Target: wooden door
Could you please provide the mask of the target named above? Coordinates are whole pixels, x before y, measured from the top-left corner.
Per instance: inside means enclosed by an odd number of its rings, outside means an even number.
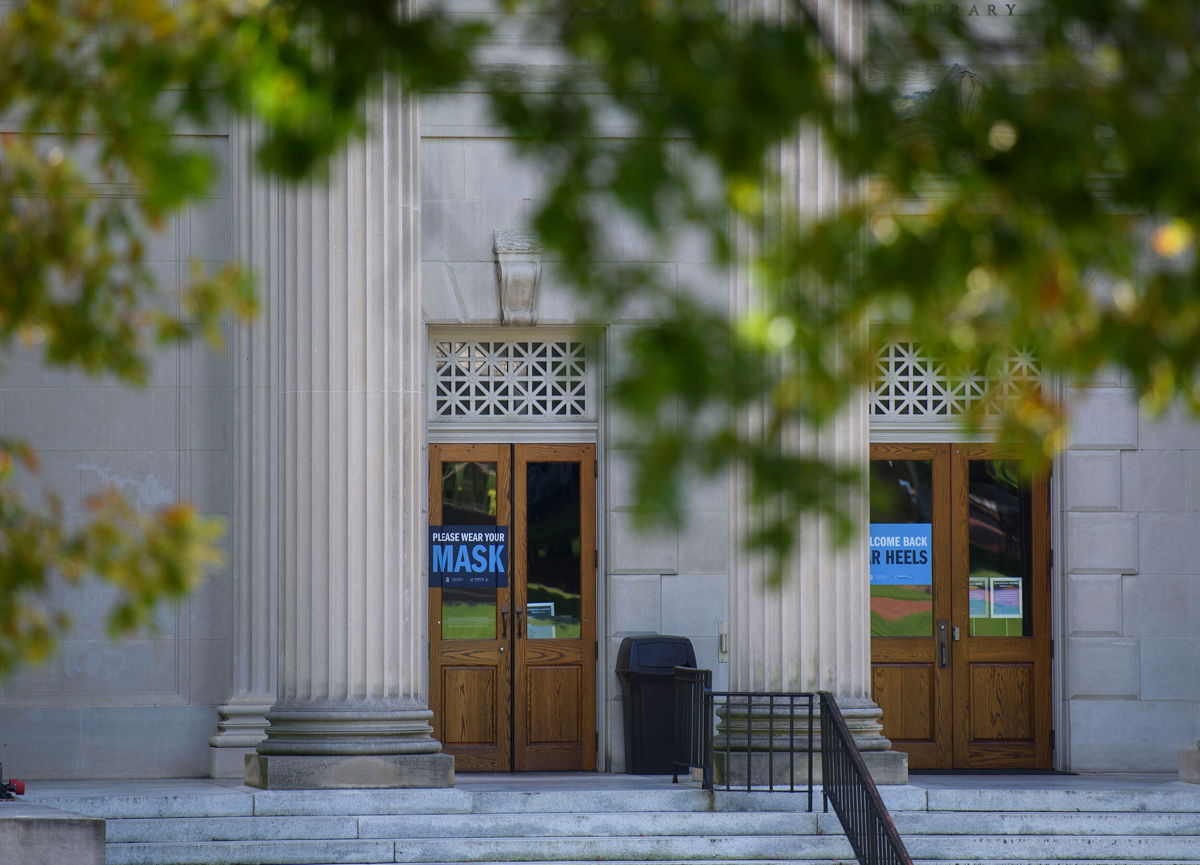
[[[1052,758],[1049,587],[1049,495],[1047,478],[1023,479],[1005,453],[993,446],[961,444],[953,447],[951,498],[953,510],[953,626],[960,639],[952,643],[955,697],[955,766],[963,768],[1051,768]]]
[[[593,445],[517,445],[514,452],[515,502],[513,590],[514,619],[514,770],[521,771],[593,770],[595,766],[595,665],[597,652],[594,609],[595,585],[595,466]]]
[[[1048,768],[1052,765],[1050,662],[1048,488],[1045,478],[1023,479],[1005,453],[993,445],[931,445],[876,445],[872,447],[871,504],[875,540],[892,540],[880,534],[918,535],[927,523],[932,561],[927,577],[918,574],[916,584],[892,585],[887,574],[872,577],[872,692],[884,712],[884,732],[898,749],[908,752],[912,768]]]
[[[430,699],[436,736],[456,759],[456,771],[545,771],[594,770],[596,757],[595,696],[595,462],[593,445],[433,445],[430,449],[430,525],[510,526],[509,585],[495,588],[430,588]]]
[[[927,526],[931,541],[929,574],[912,581],[889,583],[873,572],[871,590],[872,651],[872,688],[875,701],[883,710],[884,730],[896,749],[909,753],[910,767],[949,768],[953,761],[952,669],[944,652],[951,613],[951,594],[948,590],[951,557],[950,480],[950,447],[944,444],[912,445],[872,445],[871,498],[872,538],[885,530],[875,527],[904,525]]]
[[[456,771],[501,771],[511,767],[511,651],[508,621],[511,603],[511,587],[490,587],[429,588],[429,625],[430,705],[434,715],[435,736],[456,759]],[[430,525],[511,526],[511,460],[510,445],[430,445],[429,514]]]

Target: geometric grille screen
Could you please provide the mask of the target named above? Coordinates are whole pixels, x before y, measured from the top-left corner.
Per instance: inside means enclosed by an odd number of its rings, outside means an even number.
[[[469,420],[476,419],[566,420],[587,418],[589,413],[586,345],[581,342],[565,340],[534,341],[536,340],[453,340],[434,343],[433,415],[439,419]]]
[[[876,362],[876,378],[869,396],[870,416],[879,419],[904,420],[957,417],[968,411],[982,408],[988,414],[996,413],[1002,401],[1040,387],[1042,375],[1036,360],[1029,352],[1012,351],[1006,359],[998,381],[980,373],[950,377],[944,365],[928,355],[922,347],[913,342],[892,342],[879,349]],[[989,387],[996,389],[989,395]]]

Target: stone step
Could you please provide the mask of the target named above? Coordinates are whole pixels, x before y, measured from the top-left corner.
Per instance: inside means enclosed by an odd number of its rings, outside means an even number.
[[[107,865],[311,865],[316,862],[331,865],[394,863],[394,842],[343,839],[311,841],[220,841],[185,843],[153,843],[109,844],[107,850]]]
[[[144,795],[115,794],[111,795],[30,794],[27,801],[91,816],[117,818],[334,815],[491,813],[664,812],[783,812],[806,811],[808,794],[759,791],[708,791],[683,786],[670,790],[532,791],[402,790],[264,791],[241,787],[223,788],[215,792]],[[884,801],[891,809],[924,809],[925,791],[912,788],[884,792]],[[818,790],[813,798],[814,809],[821,810],[822,800]]]
[[[475,814],[276,817],[127,818],[108,821],[109,842],[157,842],[217,840],[296,840],[364,837],[373,839],[570,836],[614,836],[777,835],[841,834],[836,815],[800,812],[605,812],[584,814]],[[1200,835],[1200,814],[1176,813],[1065,813],[898,812],[892,815],[902,835],[1080,835],[1117,836]]]
[[[678,812],[708,811],[714,808],[713,795],[698,789],[681,788],[677,790],[581,791],[519,791],[469,792],[461,790],[374,791],[370,790],[323,791],[261,791],[254,794],[254,815],[387,815],[523,813],[530,814],[667,811]],[[797,809],[798,796],[783,793],[781,799],[769,802],[768,793],[725,794],[723,798],[732,805],[728,810],[758,811],[763,810],[787,811]]]
[[[988,859],[984,860],[968,859],[947,860],[943,859],[913,859],[913,865],[1067,865],[1130,865],[1131,859],[1034,859],[1024,860],[1002,859]],[[781,860],[709,860],[704,865],[779,865]],[[854,858],[838,859],[816,859],[806,860],[806,865],[858,865]],[[1139,860],[1136,865],[1181,865],[1179,860]],[[608,861],[604,865],[644,865],[640,860]],[[595,865],[594,860],[578,860],[556,863],[556,865]],[[662,860],[654,865],[690,865],[689,860]],[[473,865],[530,865],[526,862],[482,862]],[[405,865],[444,865],[444,863],[405,863]],[[312,863],[312,865],[339,865],[339,863]],[[392,865],[388,863],[369,863],[369,865]]]
[[[526,839],[511,838],[435,839],[406,839],[396,842],[396,861],[401,862],[479,862],[497,859],[532,862],[554,862],[577,859],[601,860],[684,861],[778,859],[805,860],[852,856],[852,850],[843,836],[789,835],[709,836],[635,836],[571,838],[545,837]]]
[[[115,794],[110,796],[86,795],[51,795],[27,794],[26,801],[105,819],[120,818],[200,817],[248,816],[255,814],[253,794],[228,791],[209,794],[144,795]]]
[[[986,835],[976,836],[966,835],[946,836],[911,835],[902,837],[912,859],[977,861],[986,860],[1012,861],[1045,860],[1049,861],[1076,860],[1167,860],[1177,862],[1200,862],[1200,839],[1193,837],[1161,836],[1102,836],[1080,835],[1036,836]]]
[[[896,800],[890,801],[886,791],[882,797],[890,811],[917,810],[941,811],[1022,812],[1200,812],[1200,786],[1178,782],[1178,788],[1169,790],[1123,790],[1059,789],[1055,790],[942,788],[925,790],[926,802],[913,807]]]
[[[454,837],[461,838],[484,837],[526,838],[547,837],[587,837],[608,838],[645,836],[668,837],[725,836],[790,836],[819,834],[818,814],[803,812],[761,812],[757,813],[705,812],[637,812],[628,813],[530,815],[465,815],[446,820],[429,821],[410,817],[365,817],[360,819],[361,837],[422,838]]]
[[[1043,813],[1004,812],[1000,813],[968,812],[893,812],[892,817],[901,836],[918,835],[1073,835],[1126,836],[1191,835],[1200,836],[1200,813],[1055,812]],[[829,821],[822,821],[819,832],[841,832],[836,820]]]
[[[705,865],[779,865],[782,860],[766,859],[764,860],[706,860]],[[851,858],[805,859],[805,865],[857,865],[856,859]],[[604,865],[644,865],[643,860],[608,860]],[[488,861],[477,865],[531,865],[525,861]],[[691,865],[691,860],[657,860],[654,865]],[[595,860],[572,860],[554,863],[556,865],[595,865]],[[395,865],[391,859],[385,862],[369,863],[361,863],[361,865]],[[344,865],[336,862],[313,862],[306,865]],[[404,863],[404,865],[446,865],[439,862],[427,863]],[[270,865],[294,865],[294,863],[270,863]],[[249,865],[267,865],[267,863],[249,863]],[[1164,865],[1164,863],[1149,863],[1149,865]],[[1004,862],[1003,865],[1015,865],[1011,862]],[[1063,865],[1059,862],[1053,865]],[[1120,865],[1130,865],[1126,862]]]
[[[851,850],[843,836],[705,836],[586,838],[443,838],[388,840],[351,839],[308,841],[270,841],[262,840],[109,844],[108,865],[213,865],[262,863],[363,862],[390,861],[407,863],[563,862],[578,860],[596,861],[691,862],[773,860],[804,861],[851,858]],[[1195,837],[1076,836],[914,836],[904,838],[911,857],[931,861],[1073,862],[1087,860],[1200,862],[1200,844]]]
[[[485,813],[548,813],[650,811],[803,811],[807,804],[807,794],[758,791],[705,791],[681,785],[678,789],[663,790],[539,791],[470,791],[463,788],[432,790],[261,791],[243,787],[218,788],[211,793],[82,795],[26,795],[26,801],[90,816],[109,818],[143,818],[179,816],[326,815]],[[1010,789],[998,790],[902,787],[880,788],[883,801],[891,811],[1058,812],[1200,812],[1200,786],[1179,783],[1179,789],[1110,791],[1081,789],[1061,790]],[[822,809],[819,790],[814,797],[814,808]]]
[[[1003,859],[912,859],[914,865],[1066,865],[1130,865],[1132,859],[1031,859],[1025,860]],[[780,860],[710,860],[704,865],[779,865]],[[854,858],[838,858],[834,859],[817,859],[805,860],[807,865],[858,865]],[[1181,865],[1178,859],[1164,860],[1135,860],[1140,865]],[[690,865],[690,860],[661,860],[654,865]],[[608,861],[604,865],[643,865],[641,860]],[[555,865],[595,865],[594,860],[577,860],[557,863]],[[529,865],[528,862],[497,862],[476,863],[479,865]],[[360,863],[360,865],[395,865],[391,860],[376,862]],[[323,862],[305,863],[305,865],[346,865],[341,862]],[[405,863],[405,865],[444,865],[444,863]],[[269,865],[295,865],[295,863],[273,863]],[[267,865],[267,863],[250,863],[250,865]],[[243,865],[240,859],[238,865]]]
[[[818,834],[818,814],[786,812],[606,812],[585,814],[472,814],[296,817],[140,818],[116,819],[108,822],[109,842],[156,842],[222,840],[329,839],[358,837],[380,839],[561,836],[566,837],[606,836],[789,835]],[[830,828],[839,832],[835,817],[827,815]]]
[[[333,840],[359,837],[359,818],[350,816],[285,817],[237,816],[233,817],[162,818],[128,818],[107,820],[107,837],[109,843],[135,843],[254,840],[272,841],[281,840]]]
[[[556,838],[521,839],[503,838],[449,839],[283,841],[219,841],[163,843],[117,843],[108,845],[108,865],[306,865],[310,863],[437,862],[476,863],[502,860],[514,862],[622,861],[659,862],[697,862],[793,859],[797,861],[853,859],[851,849],[843,836],[774,836],[690,837]]]

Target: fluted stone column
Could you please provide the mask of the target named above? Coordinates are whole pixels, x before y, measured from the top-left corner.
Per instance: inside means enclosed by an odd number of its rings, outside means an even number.
[[[809,516],[800,527],[795,550],[779,586],[768,584],[766,563],[738,542],[730,583],[730,688],[736,691],[832,691],[877,783],[907,783],[907,758],[882,737],[881,711],[870,696],[870,632],[868,559],[862,538],[869,520],[866,490],[869,444],[867,394],[860,391],[830,424],[818,431],[795,428],[783,432],[785,447],[796,453],[818,454],[841,465],[857,467],[863,479],[860,489],[847,491],[840,507],[852,515],[861,535],[838,547],[828,516]],[[793,764],[797,774],[807,774],[807,759],[788,763],[779,752],[807,746],[808,715],[795,719],[801,734],[794,745],[787,734],[789,719],[759,708],[735,709],[719,718],[719,733],[729,735],[733,751],[715,753],[718,773],[736,783],[765,783],[770,773],[778,783]],[[859,191],[840,177],[835,163],[814,134],[802,133],[777,152],[781,217],[813,218],[852,202]],[[848,57],[860,53],[865,22],[858,0],[832,0],[817,6],[835,46]],[[754,310],[760,301],[750,273],[742,272],[734,280],[734,308],[741,314]],[[743,508],[737,530],[742,539],[752,533],[764,515]],[[776,0],[760,0],[748,14],[785,15],[788,10]],[[747,261],[754,254],[752,235],[742,226],[738,242]],[[751,412],[743,422],[751,435],[763,426]],[[740,501],[745,501],[746,476],[735,477]],[[831,334],[830,351],[838,350]],[[819,718],[815,744],[819,749]],[[751,746],[746,755],[747,732]]]
[[[279,329],[281,454],[279,515],[281,619],[278,699],[268,714],[267,738],[246,765],[246,783],[270,788],[447,786],[453,782],[453,757],[438,753],[425,696],[425,592],[421,582],[423,453],[421,301],[418,274],[417,121],[415,103],[391,84],[368,109],[371,134],[332,161],[329,186],[312,186],[286,193],[275,229],[283,240]]]
[[[253,154],[263,131],[250,121],[238,120],[232,159],[232,193],[236,198],[235,225],[239,260],[255,273],[261,305],[260,317],[254,323],[237,326],[232,337],[234,369],[233,419],[233,503],[230,533],[232,598],[231,694],[219,708],[218,733],[210,739],[210,773],[212,777],[243,777],[244,760],[265,737],[266,714],[276,698],[277,570],[273,545],[277,537],[273,493],[278,480],[274,459],[278,429],[272,394],[272,333],[269,317],[275,310],[276,244],[271,232],[273,214],[278,210],[279,185],[253,170]]]

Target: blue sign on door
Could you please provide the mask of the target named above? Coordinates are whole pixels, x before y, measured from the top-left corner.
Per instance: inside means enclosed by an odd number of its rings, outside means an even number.
[[[509,556],[509,528],[505,526],[429,526],[430,569],[429,586],[433,588],[456,587],[504,587],[508,585]]]
[[[870,528],[870,558],[869,563],[870,581],[871,585],[932,585],[932,525],[927,523],[892,524],[871,523]]]

